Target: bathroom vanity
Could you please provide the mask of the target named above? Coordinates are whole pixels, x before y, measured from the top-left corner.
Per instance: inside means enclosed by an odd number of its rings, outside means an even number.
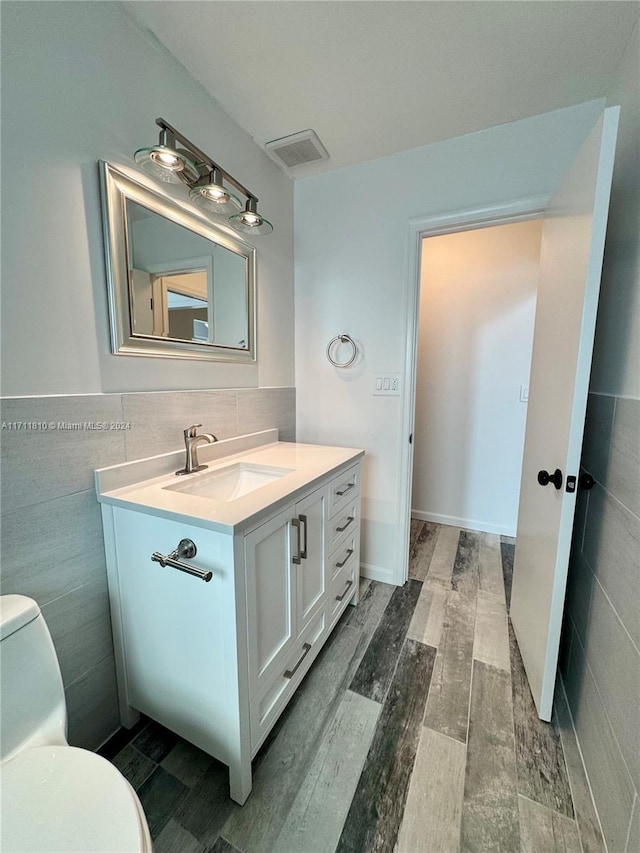
[[[130,728],[143,712],[229,766],[231,798],[242,805],[251,791],[251,761],[312,664],[346,606],[358,602],[360,533],[360,450],[279,442],[275,429],[219,442],[199,450],[207,470],[177,478],[185,454],[173,453],[96,471],[96,485],[102,513],[122,724]]]

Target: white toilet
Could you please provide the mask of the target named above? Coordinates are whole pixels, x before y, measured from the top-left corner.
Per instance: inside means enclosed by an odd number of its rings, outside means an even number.
[[[89,751],[69,746],[66,740],[66,707],[59,665],[47,626],[36,602],[20,594],[0,596],[0,669],[2,712],[0,724],[1,746],[0,780],[2,824],[0,834],[0,849],[5,853],[69,853],[151,853],[152,845],[143,809],[134,790],[116,768],[105,759]]]

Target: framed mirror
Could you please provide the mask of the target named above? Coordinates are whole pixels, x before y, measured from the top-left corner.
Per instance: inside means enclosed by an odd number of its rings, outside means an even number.
[[[208,221],[108,163],[101,161],[100,166],[112,350],[116,354],[160,357],[204,359],[246,363],[256,361],[255,320],[256,292],[256,250],[240,238]]]

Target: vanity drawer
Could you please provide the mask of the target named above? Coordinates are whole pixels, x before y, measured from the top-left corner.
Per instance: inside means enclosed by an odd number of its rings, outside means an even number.
[[[282,666],[280,671],[261,688],[260,694],[250,698],[251,755],[254,756],[291,696],[295,691],[318,653],[326,637],[327,617],[324,606],[296,641],[290,654]]]
[[[360,521],[360,504],[359,499],[352,500],[328,521],[327,542],[327,547],[330,552],[339,545],[344,540],[355,535],[359,529]]]
[[[336,554],[338,563],[346,560],[333,579],[331,585],[331,591],[329,605],[329,627],[333,626],[355,593],[359,579],[359,548],[350,546],[346,551],[352,551],[348,556],[339,557],[340,551]],[[336,559],[331,561],[335,565]]]
[[[331,518],[350,502],[359,494],[360,482],[360,466],[356,465],[332,480],[330,484],[329,505],[328,517]]]
[[[337,582],[336,579],[338,576],[352,560],[358,549],[358,543],[357,538],[352,536],[346,539],[339,548],[333,551],[328,561],[328,572],[330,593],[332,593]]]

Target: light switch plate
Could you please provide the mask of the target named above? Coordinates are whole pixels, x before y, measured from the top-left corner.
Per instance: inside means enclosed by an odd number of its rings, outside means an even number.
[[[401,374],[393,373],[381,374],[374,376],[373,383],[373,396],[400,396]]]

